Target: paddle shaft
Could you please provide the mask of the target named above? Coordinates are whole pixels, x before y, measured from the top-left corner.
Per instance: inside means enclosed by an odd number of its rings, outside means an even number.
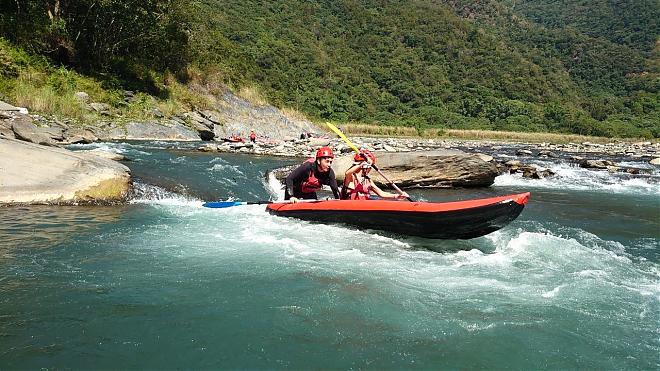
[[[379,169],[375,164],[370,165],[375,169],[382,178],[386,180],[386,182],[392,186],[399,194],[403,194],[403,191],[393,182],[388,179]],[[415,202],[414,201],[411,197],[406,197],[407,200],[411,202]]]
[[[203,204],[204,207],[213,208],[227,208],[237,206],[249,205],[253,205],[272,204],[270,203],[279,204],[284,204],[293,203],[289,200],[277,201],[263,200],[258,201],[224,201],[208,202]],[[302,199],[297,202],[318,202],[321,200],[309,199]]]
[[[360,154],[360,151],[337,127],[330,123],[326,123],[329,128],[334,132],[352,148],[356,153]],[[402,195],[403,191],[394,183],[387,178],[378,168],[374,163],[372,166],[385,181],[393,187],[398,193]],[[410,197],[406,197],[407,201],[414,202],[414,200]]]

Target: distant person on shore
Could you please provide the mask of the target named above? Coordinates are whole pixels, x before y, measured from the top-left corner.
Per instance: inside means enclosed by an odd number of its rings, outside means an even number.
[[[250,132],[249,137],[250,142],[255,143],[256,141],[256,134],[253,128]]]
[[[408,198],[409,196],[405,191],[400,194],[394,194],[381,190],[377,185],[373,184],[369,176],[370,171],[372,167],[376,162],[376,158],[373,153],[364,149],[354,156],[354,163],[345,173],[344,183],[341,194],[341,199],[352,200],[367,200],[371,198],[370,193],[372,192],[384,199],[397,199]]]
[[[289,200],[293,203],[297,202],[301,199],[319,199],[316,192],[322,188],[322,185],[328,185],[332,191],[335,199],[339,199],[339,191],[334,171],[331,167],[334,157],[334,153],[330,147],[322,147],[316,153],[315,158],[311,158],[295,169],[285,178],[285,200]]]

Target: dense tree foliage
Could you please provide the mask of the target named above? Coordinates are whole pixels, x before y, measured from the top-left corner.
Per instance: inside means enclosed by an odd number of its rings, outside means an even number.
[[[276,104],[293,106],[322,119],[363,121],[399,125],[535,131],[547,130],[602,135],[659,136],[658,75],[651,65],[654,56],[647,41],[657,37],[653,14],[659,10],[647,1],[637,4],[593,3],[593,12],[600,14],[592,30],[589,22],[577,21],[573,24],[555,22],[551,28],[539,20],[564,17],[539,11],[529,18],[514,9],[526,5],[531,8],[533,2],[493,1],[333,1],[295,2],[284,0],[270,2],[206,0],[198,5],[199,11],[211,15],[204,24],[198,24],[192,39],[195,60],[212,65],[223,65],[227,80],[236,85],[258,83]],[[580,8],[587,15],[591,5],[565,2],[560,14],[568,15]],[[651,8],[643,18],[631,23],[633,11],[647,5]],[[615,29],[619,37],[605,38],[606,29]],[[645,45],[630,44],[633,39],[647,40]],[[606,6],[611,10],[623,9],[621,14],[601,9]],[[552,3],[538,0],[539,5]],[[645,109],[639,110],[642,99]]]
[[[178,70],[189,64],[189,54],[187,27],[189,14],[186,2],[176,0],[0,0],[0,34],[30,51],[50,57],[54,62],[75,67],[82,71],[101,73],[124,70],[135,72],[143,68],[157,71]]]
[[[389,0],[295,1],[155,0],[127,1],[113,0],[0,0],[0,33],[6,37],[56,61],[90,71],[101,71],[123,76],[142,69],[177,71],[190,63],[208,72],[219,73],[231,87],[258,86],[272,103],[297,109],[319,119],[413,126],[528,131],[553,131],[612,136],[660,136],[660,103],[658,97],[658,2],[646,0],[621,1],[479,0]]]

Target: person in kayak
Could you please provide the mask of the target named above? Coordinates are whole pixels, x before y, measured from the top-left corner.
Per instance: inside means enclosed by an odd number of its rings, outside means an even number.
[[[399,199],[408,198],[409,196],[405,191],[400,194],[390,193],[382,190],[370,180],[369,173],[372,167],[376,162],[376,158],[374,154],[364,148],[354,156],[354,163],[345,173],[344,184],[342,188],[341,199],[352,200],[369,200],[371,191],[383,199]]]
[[[297,203],[299,199],[317,199],[317,191],[321,189],[322,185],[328,185],[331,189],[335,198],[339,199],[339,191],[334,171],[331,167],[334,157],[334,153],[330,147],[322,147],[316,153],[315,157],[308,160],[290,173],[285,180],[285,200],[289,200],[293,203]]]

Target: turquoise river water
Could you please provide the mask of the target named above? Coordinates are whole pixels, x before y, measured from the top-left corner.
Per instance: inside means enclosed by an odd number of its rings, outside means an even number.
[[[555,169],[557,176],[543,180],[527,180],[511,175],[500,176],[490,189],[411,191],[412,196],[431,201],[463,199],[527,191],[532,191],[531,201],[517,220],[499,232],[464,242],[399,237],[341,226],[313,224],[269,215],[261,205],[216,209],[201,208],[203,200],[234,199],[250,201],[282,197],[277,181],[266,176],[267,170],[297,162],[290,159],[196,152],[196,143],[108,143],[71,147],[76,150],[100,147],[124,154],[136,180],[130,203],[116,206],[37,206],[0,208],[0,369],[201,369],[233,368],[254,369],[467,369],[660,369],[660,172],[642,162],[628,164],[649,170],[651,175],[631,177],[576,168],[561,160],[536,160],[539,164]]]

